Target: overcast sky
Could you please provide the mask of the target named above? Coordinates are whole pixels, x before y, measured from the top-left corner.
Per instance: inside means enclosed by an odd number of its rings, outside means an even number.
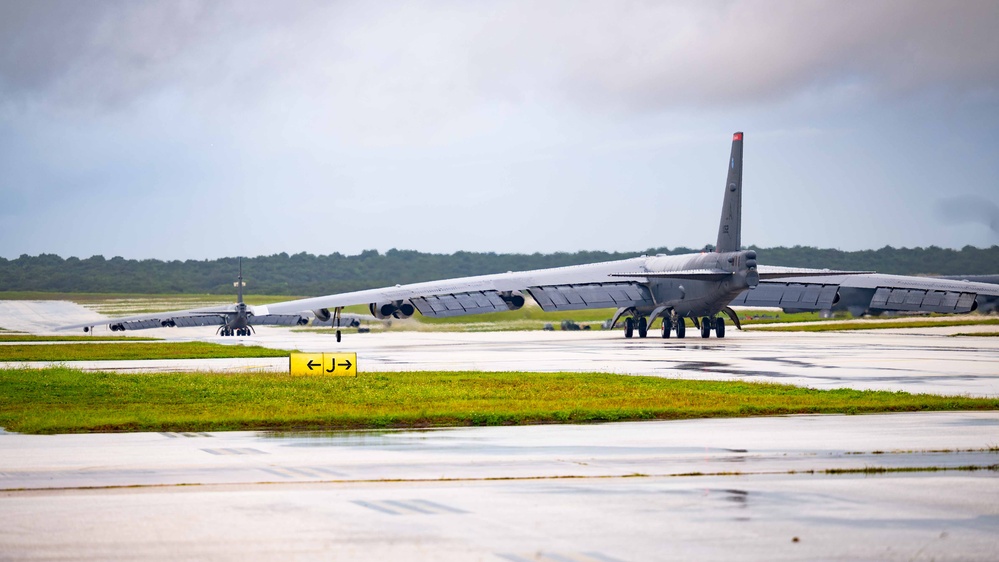
[[[999,1],[740,1],[641,2],[609,1],[441,2],[0,0],[0,257],[28,254],[174,259],[384,250],[534,252],[593,250],[628,251],[715,243],[732,132],[745,131],[743,243],[762,246],[807,245],[853,250],[894,246],[986,247],[999,240]]]

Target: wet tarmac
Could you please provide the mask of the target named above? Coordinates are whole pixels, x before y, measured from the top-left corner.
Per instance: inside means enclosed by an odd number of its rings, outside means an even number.
[[[626,561],[655,560],[995,560],[999,542],[999,412],[822,416],[339,433],[163,433],[27,436],[0,432],[0,560],[365,560]],[[999,397],[999,338],[950,337],[968,328],[814,334],[731,332],[726,339],[623,339],[619,332],[552,332],[347,334],[340,345],[330,335],[264,328],[251,338],[216,338],[212,329],[154,329],[137,335],[311,351],[356,350],[360,372],[395,370],[598,371],[692,379],[776,381],[819,388],[868,388]],[[190,370],[238,371],[287,370],[288,360],[262,359],[63,363],[74,367],[132,372]],[[21,322],[27,332],[64,315],[58,307],[28,305],[36,319]]]
[[[724,339],[626,339],[616,332],[517,332],[457,333],[397,332],[346,335],[339,345],[330,333],[293,332],[288,329],[261,327],[256,336],[231,338],[216,337],[211,329],[164,329],[143,331],[138,333],[180,341],[194,340],[305,351],[356,351],[360,372],[411,370],[459,371],[464,370],[547,372],[552,371],[594,371],[688,379],[761,381],[783,383],[822,389],[850,388],[999,397],[999,337],[951,337],[954,328],[942,328],[933,333],[884,332],[880,331],[821,333],[734,332]],[[63,364],[86,370],[113,370],[123,372],[188,371],[288,371],[288,358],[244,359],[0,363],[4,366],[41,367],[52,364]]]
[[[171,433],[28,436],[0,433],[0,510],[6,523],[0,529],[0,551],[5,559],[226,559],[575,560],[884,559],[989,560],[999,549],[999,477],[990,467],[999,463],[999,413],[962,412],[864,416],[812,416],[560,426],[500,427],[341,433]]]

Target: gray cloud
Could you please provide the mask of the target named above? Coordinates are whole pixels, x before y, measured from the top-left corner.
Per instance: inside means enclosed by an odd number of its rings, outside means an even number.
[[[936,209],[937,216],[946,224],[980,224],[989,228],[993,234],[999,234],[999,205],[984,197],[967,195],[946,198],[937,202]]]
[[[0,81],[7,97],[41,95],[65,104],[98,104],[117,108],[139,97],[165,90],[239,100],[266,94],[348,103],[366,115],[387,112],[417,120],[437,120],[440,115],[485,100],[516,104],[557,101],[644,110],[681,105],[767,103],[820,92],[853,95],[894,96],[941,88],[963,93],[985,92],[995,96],[999,85],[999,2],[970,0],[955,4],[932,1],[810,2],[759,1],[646,3],[642,2],[377,3],[273,2],[155,2],[43,0],[0,4]]]
[[[717,215],[717,194],[710,186],[732,130],[747,129],[747,213],[779,215],[786,229],[747,220],[745,239],[754,243],[802,243],[843,245],[966,244],[966,228],[910,229],[914,221],[935,226],[932,203],[943,183],[986,195],[999,158],[991,141],[999,103],[999,4],[993,1],[698,1],[392,2],[264,1],[0,0],[0,198],[19,202],[0,218],[0,252],[16,255],[26,250],[178,257],[276,251],[348,251],[404,245],[431,250],[633,249],[650,245],[703,245],[705,218]],[[293,221],[295,228],[261,229],[233,238],[205,235],[220,212]],[[863,212],[865,229],[841,229],[836,217]],[[358,236],[330,236],[323,220],[331,215]],[[602,229],[608,215],[634,221],[638,228]],[[195,224],[178,246],[176,223]],[[511,233],[511,216],[533,227]],[[443,208],[450,219],[427,225]],[[827,214],[831,226],[816,225]]]

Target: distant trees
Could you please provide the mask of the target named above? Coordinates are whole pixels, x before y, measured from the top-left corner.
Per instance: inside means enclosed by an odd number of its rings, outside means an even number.
[[[435,279],[572,265],[629,258],[641,253],[598,252],[511,254],[459,252],[450,255],[391,249],[383,254],[374,249],[350,256],[337,253],[322,255],[284,253],[243,259],[244,275],[251,293],[273,295],[317,295]],[[24,255],[12,260],[0,258],[0,291],[86,292],[119,293],[231,293],[238,266],[237,258],[179,261],[109,259],[99,255],[84,259],[73,257],[64,259],[54,253],[35,256]],[[965,247],[959,250],[940,248],[885,248],[852,252],[797,246],[793,247],[752,248],[760,254],[760,263],[787,266],[876,271],[883,273],[922,275],[999,274],[999,245],[986,248]],[[680,254],[695,251],[688,248],[650,248],[646,254]]]

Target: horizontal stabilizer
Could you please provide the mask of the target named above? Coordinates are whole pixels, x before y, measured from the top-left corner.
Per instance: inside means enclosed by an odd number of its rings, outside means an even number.
[[[734,274],[728,271],[711,269],[702,269],[700,270],[686,270],[659,272],[647,272],[621,273],[609,274],[613,277],[670,279],[702,280],[705,281],[718,281],[732,276]]]
[[[872,271],[849,271],[822,269],[785,267],[779,266],[760,266],[758,269],[760,279],[764,279],[768,280],[795,277],[816,277],[846,275],[855,275],[872,274]]]

